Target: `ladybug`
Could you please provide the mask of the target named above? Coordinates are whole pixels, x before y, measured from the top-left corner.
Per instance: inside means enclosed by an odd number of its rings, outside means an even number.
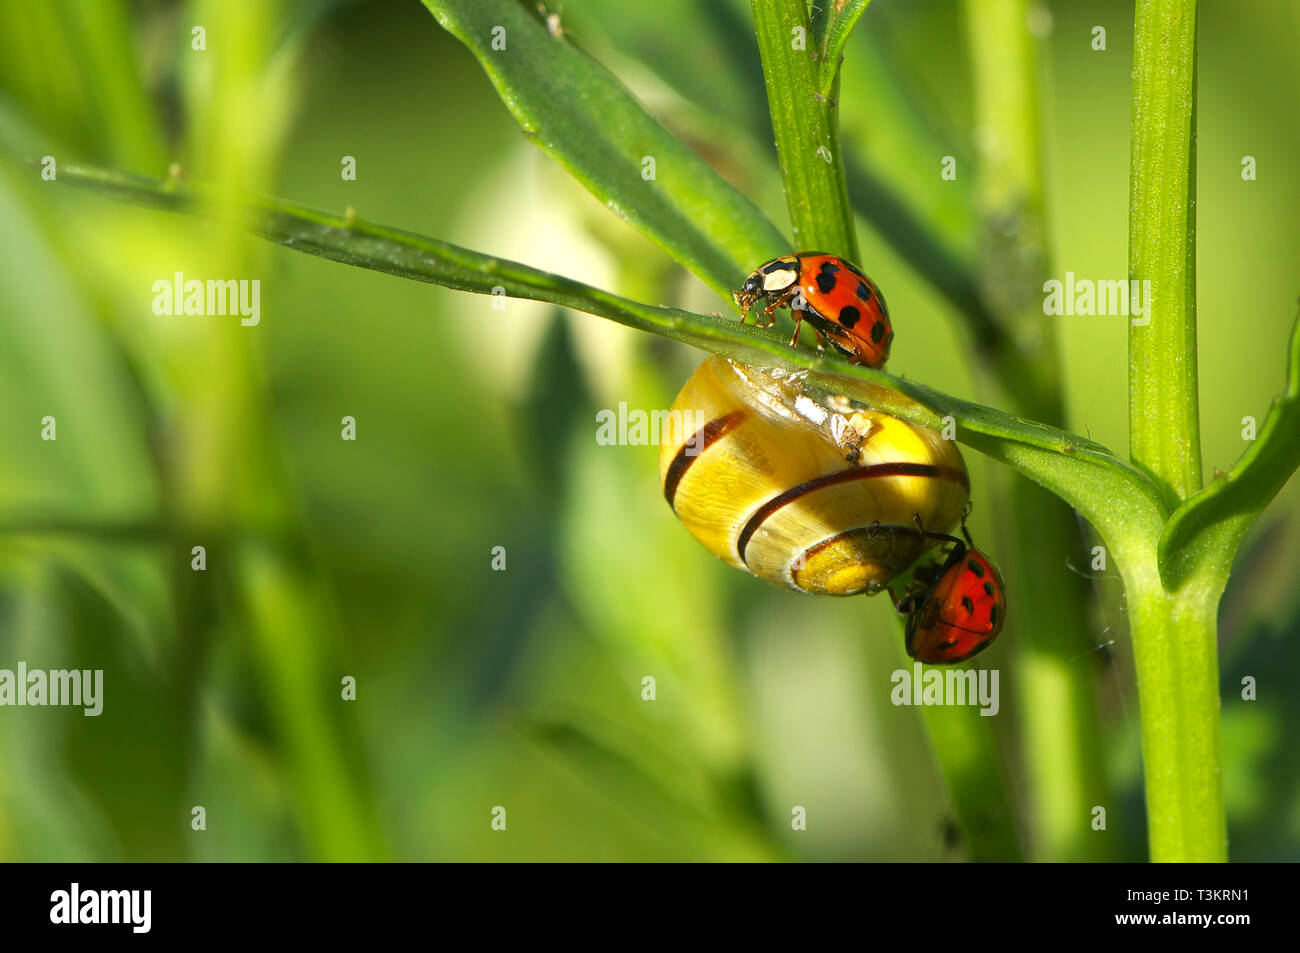
[[[776,320],[771,315],[777,307],[790,306],[795,324],[791,345],[797,346],[802,321],[806,319],[817,334],[819,347],[828,341],[852,362],[879,369],[886,362],[894,334],[885,300],[874,282],[853,265],[840,257],[820,252],[801,252],[773,259],[759,266],[732,295],[742,311],[741,323],[760,297],[769,302],[763,313],[768,328]]]
[[[953,546],[943,563],[931,563],[916,570],[910,591],[896,603],[898,610],[907,616],[905,643],[909,656],[929,664],[952,664],[970,659],[991,645],[1001,630],[1006,610],[1004,585],[996,566],[975,547],[963,522],[962,531],[966,541],[942,534],[924,533],[928,537],[949,540]]]

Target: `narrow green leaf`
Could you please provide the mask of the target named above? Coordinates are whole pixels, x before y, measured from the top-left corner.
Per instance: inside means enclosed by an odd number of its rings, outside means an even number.
[[[869,0],[815,0],[812,21],[813,31],[819,54],[817,89],[824,96],[830,96],[834,88],[844,47],[854,27],[868,5]]]
[[[645,110],[612,74],[574,46],[566,34],[554,35],[541,17],[516,0],[423,0],[438,21],[474,54],[525,132],[621,218],[644,233],[726,299],[756,264],[789,251],[789,242],[768,218]]]
[[[1238,548],[1252,524],[1300,466],[1300,373],[1300,318],[1298,314],[1291,338],[1286,389],[1274,402],[1256,439],[1227,474],[1220,474],[1198,494],[1179,506],[1169,521],[1160,544],[1161,574],[1167,589],[1174,592],[1191,576],[1207,570],[1217,579],[1220,590],[1226,582]]]
[[[419,235],[265,198],[243,208],[239,224],[265,239],[305,253],[388,274],[486,295],[501,287],[507,295],[544,301],[593,314],[742,362],[808,370],[811,384],[868,403],[881,411],[943,432],[951,416],[957,439],[1014,468],[1063,498],[1096,526],[1118,554],[1127,538],[1163,522],[1160,497],[1146,477],[1101,445],[1074,434],[937,392],[923,385],[809,351],[794,349],[772,332],[728,318],[639,303],[565,277]],[[175,212],[208,215],[218,206],[204,199],[204,189],[101,170],[65,167],[57,181],[89,188],[120,200]]]

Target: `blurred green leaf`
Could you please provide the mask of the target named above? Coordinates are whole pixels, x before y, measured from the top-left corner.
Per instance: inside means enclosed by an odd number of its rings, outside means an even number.
[[[661,0],[653,4],[628,3],[624,0],[566,0],[562,8],[563,28],[586,46],[590,40],[601,40],[602,54],[607,48],[613,56],[633,57],[679,93],[685,105],[699,110],[715,129],[728,129],[727,140],[738,132],[766,139],[769,125],[765,102],[761,94],[761,72],[756,49],[748,42],[735,42],[750,32],[748,5],[744,0],[718,0],[702,4],[697,0]],[[724,142],[730,152],[740,153],[749,148],[731,141]]]
[[[1005,360],[1013,345],[1006,330],[984,300],[972,269],[943,240],[941,233],[904,199],[891,182],[887,182],[868,165],[850,158],[846,162],[846,176],[854,197],[854,209],[882,234],[889,236],[890,247],[950,303],[955,317],[965,325],[967,341],[972,350],[983,358],[997,357]]]
[[[526,133],[617,215],[641,230],[724,298],[756,264],[788,251],[789,243],[763,213],[650,115],[615,77],[519,3],[476,0],[424,0],[441,25],[462,41],[477,58]],[[649,177],[647,160],[653,160],[654,177]]]
[[[245,627],[279,743],[297,801],[297,821],[308,847],[320,859],[332,861],[382,860],[389,856],[368,789],[368,772],[361,767],[353,740],[344,729],[347,709],[332,702],[339,697],[342,674],[331,651],[332,627],[329,602],[311,576],[269,547],[248,543],[235,554],[235,581],[247,611]]]
[[[158,120],[142,77],[134,47],[129,3],[122,0],[75,0],[65,6],[63,21],[72,36],[73,47],[85,78],[82,88],[90,92],[89,112],[111,161],[137,169],[161,172],[164,166],[164,148]]]

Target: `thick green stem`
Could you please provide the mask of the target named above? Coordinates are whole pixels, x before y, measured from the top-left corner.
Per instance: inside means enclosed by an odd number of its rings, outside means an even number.
[[[1148,557],[1124,570],[1140,698],[1150,859],[1157,862],[1202,862],[1227,860],[1226,826],[1222,791],[1220,717],[1216,632],[1219,587],[1210,580],[1195,580],[1173,594],[1163,591],[1153,550]]]
[[[819,250],[842,255],[855,262],[860,261],[841,156],[833,88],[828,97],[818,91],[817,49],[805,0],[752,0],[752,9],[765,78],[779,164],[797,250]]]
[[[1129,276],[1132,281],[1149,282],[1149,295],[1144,294],[1145,315],[1132,317],[1129,338],[1130,386],[1130,449],[1133,460],[1143,465],[1170,494],[1184,500],[1201,488],[1195,297],[1195,264],[1196,0],[1138,0],[1136,11],[1133,83],[1129,238]]]
[[[1146,314],[1134,317],[1130,331],[1130,448],[1133,461],[1147,470],[1172,502],[1196,494],[1201,488],[1195,301],[1196,0],[1137,0],[1135,30],[1130,203],[1130,279],[1149,283]],[[1155,548],[1147,556],[1124,567],[1140,696],[1150,855],[1156,861],[1213,861],[1226,859],[1226,828],[1222,791],[1216,616],[1223,578],[1209,571],[1162,575]]]

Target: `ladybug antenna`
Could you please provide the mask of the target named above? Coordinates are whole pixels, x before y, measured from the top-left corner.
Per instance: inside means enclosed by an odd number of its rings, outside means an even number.
[[[886,592],[888,593],[895,608],[899,613],[906,614],[907,611],[904,605],[905,600],[899,598],[892,587],[886,587]]]

